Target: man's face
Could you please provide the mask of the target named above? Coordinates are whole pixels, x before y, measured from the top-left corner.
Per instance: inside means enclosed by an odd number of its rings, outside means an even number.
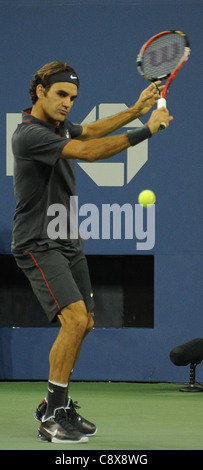
[[[43,94],[40,98],[41,109],[43,113],[45,121],[52,123],[63,122],[70,111],[73,105],[74,100],[77,98],[77,87],[75,84],[67,82],[60,82],[58,83],[54,83],[47,92]]]

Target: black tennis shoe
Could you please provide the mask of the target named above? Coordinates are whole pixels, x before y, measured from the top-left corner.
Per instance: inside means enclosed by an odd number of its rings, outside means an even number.
[[[86,435],[87,436],[92,436],[96,434],[97,430],[96,426],[94,424],[87,420],[77,413],[76,409],[78,409],[81,407],[76,403],[78,402],[73,402],[71,398],[68,398],[67,405],[65,409],[66,415],[66,416],[70,424],[75,427],[75,429],[81,433]],[[35,412],[34,416],[38,421],[42,421],[42,416],[46,413],[47,404],[46,400],[42,400],[42,401],[37,408]]]
[[[44,442],[61,443],[81,443],[88,442],[88,437],[80,432],[72,425],[67,417],[65,410],[62,408],[56,411],[54,416],[43,422],[42,420],[39,430],[38,439]]]

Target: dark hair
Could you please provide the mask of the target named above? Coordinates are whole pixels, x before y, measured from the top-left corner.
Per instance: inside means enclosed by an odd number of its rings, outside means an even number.
[[[66,63],[58,61],[54,61],[52,62],[44,65],[41,69],[36,72],[30,84],[29,95],[30,93],[31,100],[34,105],[38,99],[37,95],[36,94],[36,88],[38,84],[42,84],[45,89],[46,94],[51,85],[47,83],[49,76],[50,76],[55,73],[63,71],[67,71],[71,73],[73,73],[77,75],[74,69]]]

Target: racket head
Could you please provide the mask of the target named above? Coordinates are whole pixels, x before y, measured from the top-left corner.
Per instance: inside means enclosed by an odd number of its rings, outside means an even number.
[[[183,65],[189,56],[190,52],[190,44],[187,35],[181,31],[175,30],[167,30],[169,31],[164,31],[150,38],[142,47],[137,57],[137,68],[140,74],[146,79],[150,81],[163,80],[168,78],[174,70],[182,64]]]

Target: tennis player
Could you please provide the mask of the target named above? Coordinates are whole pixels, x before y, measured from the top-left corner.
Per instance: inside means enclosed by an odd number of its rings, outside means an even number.
[[[17,128],[12,137],[12,145],[14,156],[14,191],[16,199],[16,208],[14,216],[12,242],[12,252],[18,265],[28,278],[34,291],[50,322],[59,319],[61,327],[49,355],[50,366],[46,399],[38,406],[35,415],[40,422],[39,437],[43,441],[73,443],[84,442],[97,431],[96,425],[83,418],[77,413],[75,405],[69,395],[68,388],[72,370],[78,357],[84,339],[93,327],[94,299],[86,259],[83,252],[83,241],[79,234],[73,239],[69,236],[65,239],[50,239],[47,234],[47,226],[51,219],[47,215],[48,207],[55,203],[64,205],[68,212],[70,207],[70,197],[76,194],[74,163],[75,159],[91,162],[108,158],[150,137],[157,132],[162,121],[168,126],[172,118],[165,108],[153,111],[146,125],[140,128],[128,131],[119,135],[108,136],[116,130],[145,114],[155,105],[158,97],[157,87],[151,84],[143,91],[135,104],[125,111],[87,125],[73,124],[67,117],[77,97],[80,82],[75,70],[64,62],[52,62],[43,66],[35,75],[31,82],[30,91],[32,107],[22,112],[22,122]]]

